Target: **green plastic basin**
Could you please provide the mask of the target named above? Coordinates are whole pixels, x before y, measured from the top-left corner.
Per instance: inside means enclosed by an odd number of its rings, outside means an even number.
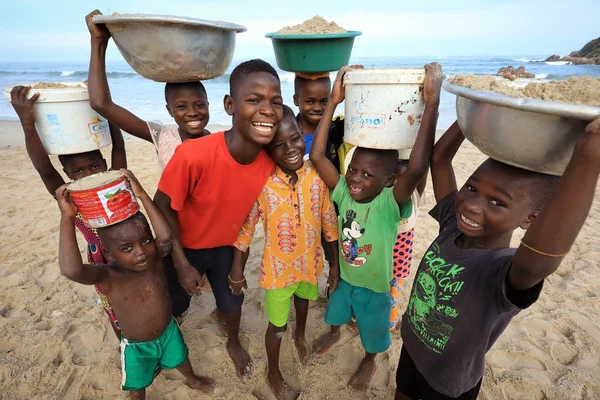
[[[339,70],[343,66],[349,63],[351,53],[355,37],[362,34],[358,31],[348,31],[347,33],[341,34],[297,35],[285,35],[273,33],[266,34],[265,37],[272,39],[273,46],[278,67],[285,71],[291,72],[312,73],[327,72]]]

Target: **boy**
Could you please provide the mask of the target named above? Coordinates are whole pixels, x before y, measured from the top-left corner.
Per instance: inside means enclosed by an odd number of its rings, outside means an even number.
[[[54,167],[41,141],[35,126],[35,116],[33,110],[34,105],[39,97],[39,93],[34,94],[28,101],[27,97],[30,87],[16,86],[11,91],[11,103],[17,114],[24,130],[26,150],[35,168],[49,193],[54,197],[57,189],[66,182]],[[90,152],[64,155],[59,155],[58,158],[63,167],[63,171],[69,179],[74,181],[93,174],[107,171],[107,163],[99,149]],[[107,260],[104,255],[102,243],[95,230],[86,226],[78,213],[73,223],[84,236],[88,245],[87,250],[88,262],[92,264],[106,264]],[[109,125],[112,141],[112,150],[111,155],[112,169],[119,169],[127,167],[124,141],[120,130],[109,121]],[[112,328],[119,341],[121,337],[119,325],[117,317],[103,293],[99,283],[95,288],[104,310],[108,317]]]
[[[156,234],[154,239],[148,222],[141,212],[115,225],[98,229],[98,233],[104,243],[106,256],[111,262],[105,265],[91,265],[82,263],[73,224],[78,211],[70,198],[67,185],[61,186],[56,193],[61,213],[59,251],[59,265],[61,274],[74,281],[86,285],[101,284],[107,297],[119,316],[122,330],[121,335],[122,389],[129,391],[131,399],[145,399],[145,387],[150,386],[159,369],[177,368],[186,378],[185,382],[189,387],[211,393],[214,383],[212,379],[195,375],[188,357],[188,351],[179,328],[171,314],[171,306],[164,272],[163,259],[170,251],[171,244],[169,224],[130,171],[121,170],[131,186],[133,192],[145,208]]]
[[[111,34],[103,24],[95,25],[92,20],[94,16],[102,14],[96,10],[86,16],[86,21],[91,37],[91,53],[88,83],[90,102],[93,109],[130,134],[154,144],[157,154],[161,173],[173,154],[176,147],[186,140],[205,136],[210,134],[205,128],[209,120],[209,105],[205,88],[201,82],[169,83],[165,84],[165,92],[166,108],[177,124],[178,128],[169,128],[158,122],[148,122],[144,121],[112,101],[106,75],[105,62],[105,56]]]
[[[456,121],[436,145],[432,161],[432,179],[437,204],[430,214],[440,223],[440,233],[426,253],[418,269],[407,310],[403,317],[402,330],[403,346],[396,376],[397,386],[396,399],[476,399],[481,385],[486,354],[514,316],[537,300],[545,278],[555,271],[573,244],[589,212],[600,170],[600,118],[587,126],[585,133],[578,141],[571,159],[562,178],[527,171],[489,159],[481,165],[458,192],[452,164],[452,160],[464,139]],[[513,231],[518,227],[528,229],[518,249],[509,248]]]
[[[236,371],[241,377],[249,371],[250,357],[238,340],[243,296],[234,296],[230,290],[228,276],[232,265],[233,245],[244,221],[267,180],[275,165],[263,149],[271,140],[279,127],[283,112],[279,76],[272,66],[261,60],[251,60],[236,66],[230,77],[230,95],[225,96],[224,105],[227,113],[232,116],[232,127],[229,131],[216,133],[200,139],[185,142],[178,148],[161,176],[155,200],[169,221],[173,234],[173,248],[171,256],[167,258],[167,277],[173,302],[173,314],[178,317],[188,309],[192,294],[199,294],[199,287],[202,283],[202,274],[206,273],[214,294],[218,311],[225,317],[228,332],[227,349],[235,365]]]
[[[330,268],[328,283],[331,291],[335,289],[339,276],[339,267],[337,261],[337,217],[329,196],[329,191],[309,161],[304,162],[305,143],[292,110],[284,105],[284,115],[279,129],[266,150],[277,165],[277,169],[272,173],[244,223],[235,244],[234,259],[230,277],[233,294],[240,295],[245,283],[243,255],[251,243],[257,223],[262,217],[265,237],[265,243],[261,265],[259,285],[265,289],[265,308],[269,321],[265,339],[268,361],[268,382],[277,399],[296,398],[299,393],[293,393],[284,380],[279,369],[279,355],[282,335],[286,331],[292,296],[296,312],[296,328],[294,338],[300,361],[304,364],[308,361],[309,353],[305,338],[305,331],[309,302],[318,298],[317,280],[323,270],[323,250],[320,239],[322,231],[335,256]]]
[[[331,326],[331,332],[321,337],[314,346],[321,355],[339,340],[340,325],[349,323],[353,314],[356,318],[359,332],[366,354],[348,385],[358,390],[365,390],[375,372],[375,354],[388,350],[391,340],[389,325],[390,311],[390,283],[393,269],[392,250],[396,237],[400,220],[410,216],[412,207],[411,196],[427,170],[433,147],[442,76],[441,67],[436,63],[425,65],[426,73],[424,85],[425,108],[420,128],[411,155],[407,170],[401,175],[396,177],[398,154],[397,150],[375,150],[358,147],[355,151],[344,179],[340,176],[332,163],[324,156],[329,123],[319,125],[310,155],[311,161],[328,187],[333,190],[332,198],[339,208],[341,218],[339,223],[340,241],[340,262],[341,278],[337,289],[331,293],[324,321]],[[342,80],[348,68],[344,67],[338,73],[330,99],[323,117],[325,121],[330,121],[336,106],[344,100]]]

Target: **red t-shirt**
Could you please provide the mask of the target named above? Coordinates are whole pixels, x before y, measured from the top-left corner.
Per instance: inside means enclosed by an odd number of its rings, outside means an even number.
[[[225,141],[224,132],[218,132],[205,137],[186,141],[178,147],[162,173],[158,186],[159,190],[171,198],[171,207],[178,212],[180,240],[184,248],[203,249],[232,245],[236,239],[244,221],[266,182],[268,177],[275,167],[274,162],[263,149],[250,165],[242,165],[236,162],[230,154]]]

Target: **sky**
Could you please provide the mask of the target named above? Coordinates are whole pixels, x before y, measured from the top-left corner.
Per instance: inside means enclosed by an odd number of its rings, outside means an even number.
[[[273,58],[272,42],[264,37],[265,33],[278,30],[283,26],[297,24],[317,14],[336,22],[349,30],[359,30],[363,34],[354,41],[353,57],[417,56],[443,57],[448,56],[488,56],[497,55],[530,56],[568,55],[571,51],[580,49],[588,41],[600,36],[597,19],[600,14],[600,0],[520,0],[516,1],[466,0],[441,1],[425,0],[410,1],[398,0],[343,1],[321,0],[290,1],[244,0],[117,0],[93,1],[83,0],[2,0],[0,4],[0,61],[81,61],[89,58],[89,36],[84,19],[86,14],[96,8],[103,12],[163,14],[231,22],[247,26],[247,31],[237,35],[235,58]],[[109,60],[123,59],[112,44],[107,55]]]

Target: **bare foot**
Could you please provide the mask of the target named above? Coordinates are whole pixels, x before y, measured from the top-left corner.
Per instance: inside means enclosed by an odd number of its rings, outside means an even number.
[[[194,374],[194,378],[190,378],[186,379],[186,385],[192,389],[199,390],[207,394],[212,394],[214,390],[215,382],[213,379],[206,377],[195,375]]]
[[[300,394],[300,392],[293,390],[284,380],[279,371],[276,373],[269,373],[267,378],[270,387],[277,400],[294,400],[298,398]]]
[[[358,331],[358,327],[355,319],[352,319],[347,325],[349,329],[356,333]]]
[[[303,338],[295,338],[295,343],[299,358],[302,364],[306,364],[310,357],[310,353],[309,352],[307,343],[305,339]]]
[[[362,361],[357,370],[347,385],[354,389],[360,391],[366,390],[369,386],[371,380],[375,373],[376,369],[375,361],[374,357],[365,357]]]
[[[240,343],[233,343],[227,342],[227,348],[228,352],[236,368],[236,372],[240,378],[244,377],[250,372],[251,366],[251,359],[249,355],[246,350],[242,347]]]
[[[339,331],[333,334],[331,331],[320,337],[314,345],[313,349],[318,355],[322,355],[326,353],[339,339],[340,335]]]

